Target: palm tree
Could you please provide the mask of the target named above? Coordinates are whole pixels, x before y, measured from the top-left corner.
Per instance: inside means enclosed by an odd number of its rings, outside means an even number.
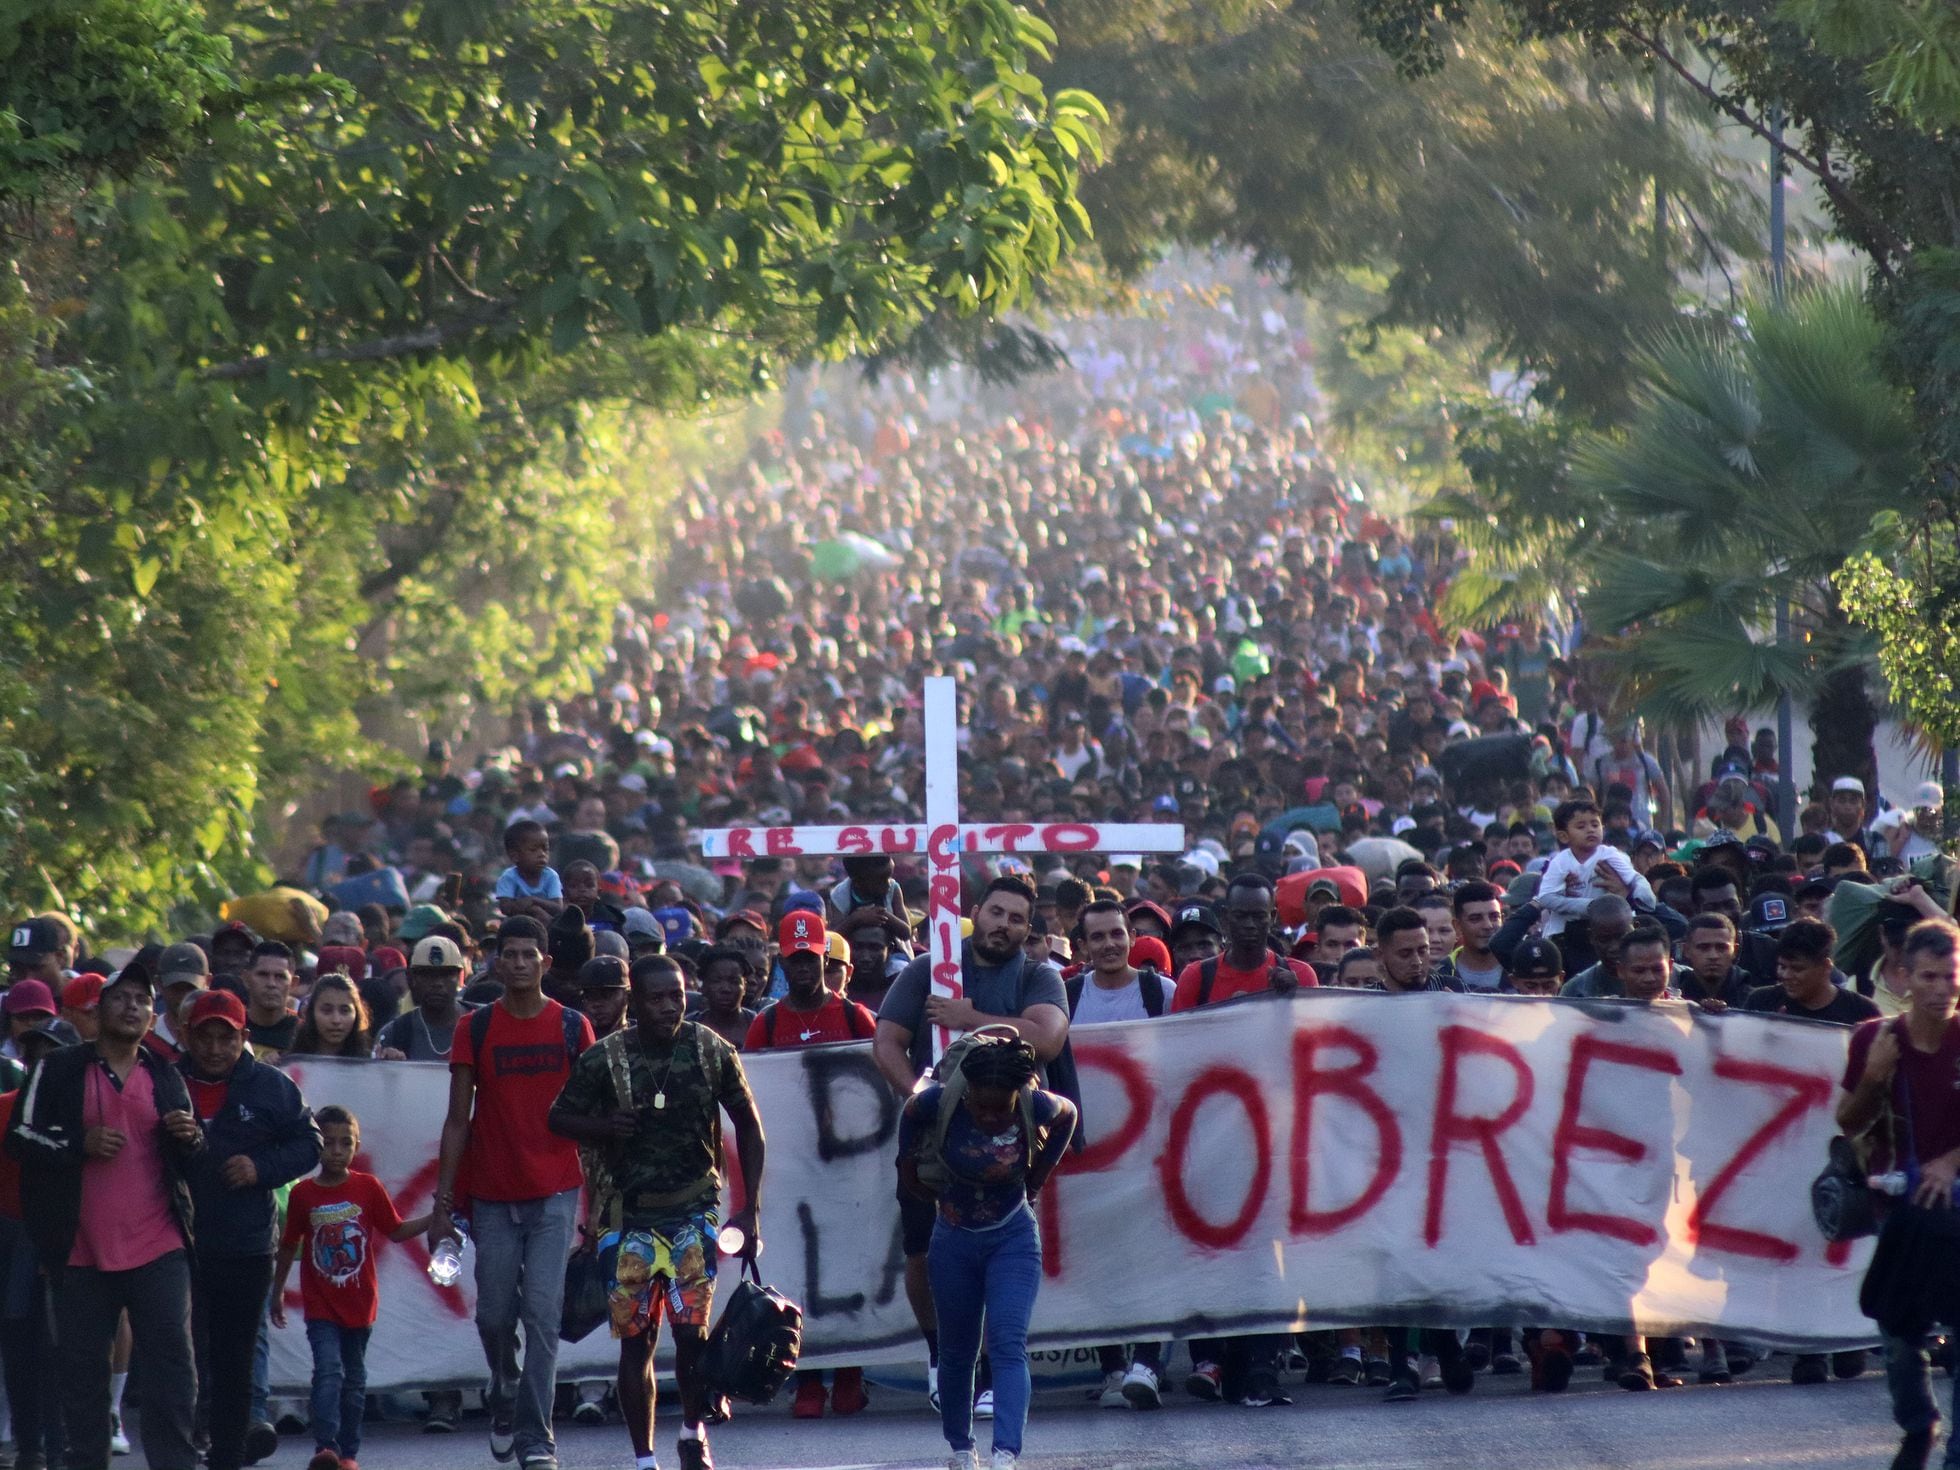
[[[1909,510],[1916,464],[1910,409],[1879,366],[1883,329],[1855,290],[1823,287],[1797,292],[1780,305],[1757,300],[1739,322],[1697,322],[1673,331],[1640,356],[1632,411],[1620,428],[1581,437],[1569,461],[1575,499],[1605,521],[1585,527],[1581,605],[1633,702],[1662,720],[1686,725],[1771,703],[1783,689],[1810,706],[1817,780],[1853,773],[1873,783],[1876,705],[1864,673],[1874,654],[1870,635],[1848,619],[1830,579],[1851,555],[1876,545],[1875,516]],[[1773,635],[1777,602],[1789,607],[1790,639],[1780,644]]]

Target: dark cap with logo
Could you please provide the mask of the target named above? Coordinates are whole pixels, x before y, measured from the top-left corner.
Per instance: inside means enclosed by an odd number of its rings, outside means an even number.
[[[64,937],[55,922],[43,915],[20,920],[11,927],[9,941],[10,954],[17,959],[29,959],[55,952],[60,949]]]
[[[628,989],[628,968],[625,961],[614,955],[599,955],[585,962],[580,968],[577,975],[577,984],[580,989]]]
[[[1191,926],[1196,926],[1216,935],[1223,935],[1223,929],[1215,908],[1210,903],[1183,903],[1175,909],[1169,931],[1173,937],[1181,929]]]
[[[1563,974],[1563,957],[1553,941],[1537,936],[1528,936],[1518,944],[1513,954],[1509,972],[1515,977],[1533,979],[1555,977]]]

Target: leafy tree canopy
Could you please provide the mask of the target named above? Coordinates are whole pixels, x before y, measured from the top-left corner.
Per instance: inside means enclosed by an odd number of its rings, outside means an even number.
[[[183,82],[181,116],[125,145],[157,157],[124,181],[82,178],[23,217],[10,275],[0,281],[0,381],[22,379],[0,455],[0,608],[12,636],[0,667],[0,743],[26,760],[0,787],[20,821],[0,832],[0,870],[37,874],[45,899],[127,931],[253,875],[252,815],[295,772],[359,758],[362,704],[387,694],[427,710],[565,679],[658,533],[659,463],[674,438],[652,420],[746,392],[786,361],[888,344],[932,312],[989,318],[1027,300],[1034,280],[1088,233],[1075,178],[1096,150],[1100,107],[1084,94],[1047,90],[1027,69],[1053,39],[1044,24],[1004,0],[809,0],[624,7],[570,0],[212,4],[175,13],[223,37],[254,108],[221,109]],[[57,89],[88,96],[124,58],[77,48]],[[190,144],[164,146],[194,116]]]

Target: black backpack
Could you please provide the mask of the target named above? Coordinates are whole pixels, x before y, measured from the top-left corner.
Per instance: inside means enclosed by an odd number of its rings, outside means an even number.
[[[1147,1016],[1154,1018],[1162,1015],[1167,1008],[1172,988],[1168,978],[1152,967],[1146,966],[1138,970],[1140,998]],[[1065,985],[1070,1019],[1075,1017],[1088,975],[1086,971],[1068,980]]]
[[[774,1289],[760,1284],[753,1260],[744,1260],[743,1273],[704,1349],[699,1368],[712,1392],[761,1405],[770,1403],[795,1370],[800,1352],[802,1309]]]

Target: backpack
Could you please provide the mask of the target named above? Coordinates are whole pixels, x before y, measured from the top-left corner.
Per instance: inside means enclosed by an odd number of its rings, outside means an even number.
[[[1201,962],[1199,988],[1195,1006],[1202,1007],[1209,1004],[1221,960],[1218,955]],[[1268,975],[1268,987],[1275,990],[1282,988],[1272,983],[1276,980],[1292,979],[1297,985],[1298,979],[1282,957],[1274,956]]]
[[[802,1310],[778,1291],[760,1284],[752,1257],[744,1259],[743,1274],[706,1343],[699,1368],[712,1394],[740,1398],[756,1404],[769,1404],[795,1370],[800,1352]]]
[[[776,1045],[777,1031],[777,1014],[783,1003],[779,1000],[770,1004],[763,1013],[766,1047],[773,1049]],[[857,1006],[846,997],[843,1002],[846,1027],[851,1040],[863,1040],[871,1033],[860,1033]]]
[[[961,1035],[949,1047],[931,1074],[942,1089],[933,1126],[917,1143],[914,1156],[920,1183],[937,1197],[952,1183],[952,1172],[944,1154],[950,1123],[967,1086],[962,1070],[963,1059],[977,1047],[1002,1044],[1019,1038],[1011,1026],[991,1025]],[[1023,1167],[1031,1167],[1039,1131],[1034,1115],[1035,1086],[1022,1087],[1017,1098],[1026,1154]]]
[[[1166,976],[1150,966],[1138,970],[1140,997],[1147,1016],[1154,1018],[1161,1016],[1167,1008],[1171,987]],[[1085,972],[1068,980],[1065,987],[1067,996],[1069,1017],[1072,1021],[1079,1006],[1087,976]]]
[[[585,1144],[579,1150],[585,1176],[588,1201],[588,1223],[601,1234],[621,1229],[623,1224],[623,1198],[612,1173],[611,1164],[617,1145]],[[626,1032],[621,1029],[596,1043],[596,1048],[605,1059],[617,1106],[631,1112],[635,1106],[629,1063],[625,1053]],[[567,1341],[578,1341],[578,1337],[566,1337]]]

